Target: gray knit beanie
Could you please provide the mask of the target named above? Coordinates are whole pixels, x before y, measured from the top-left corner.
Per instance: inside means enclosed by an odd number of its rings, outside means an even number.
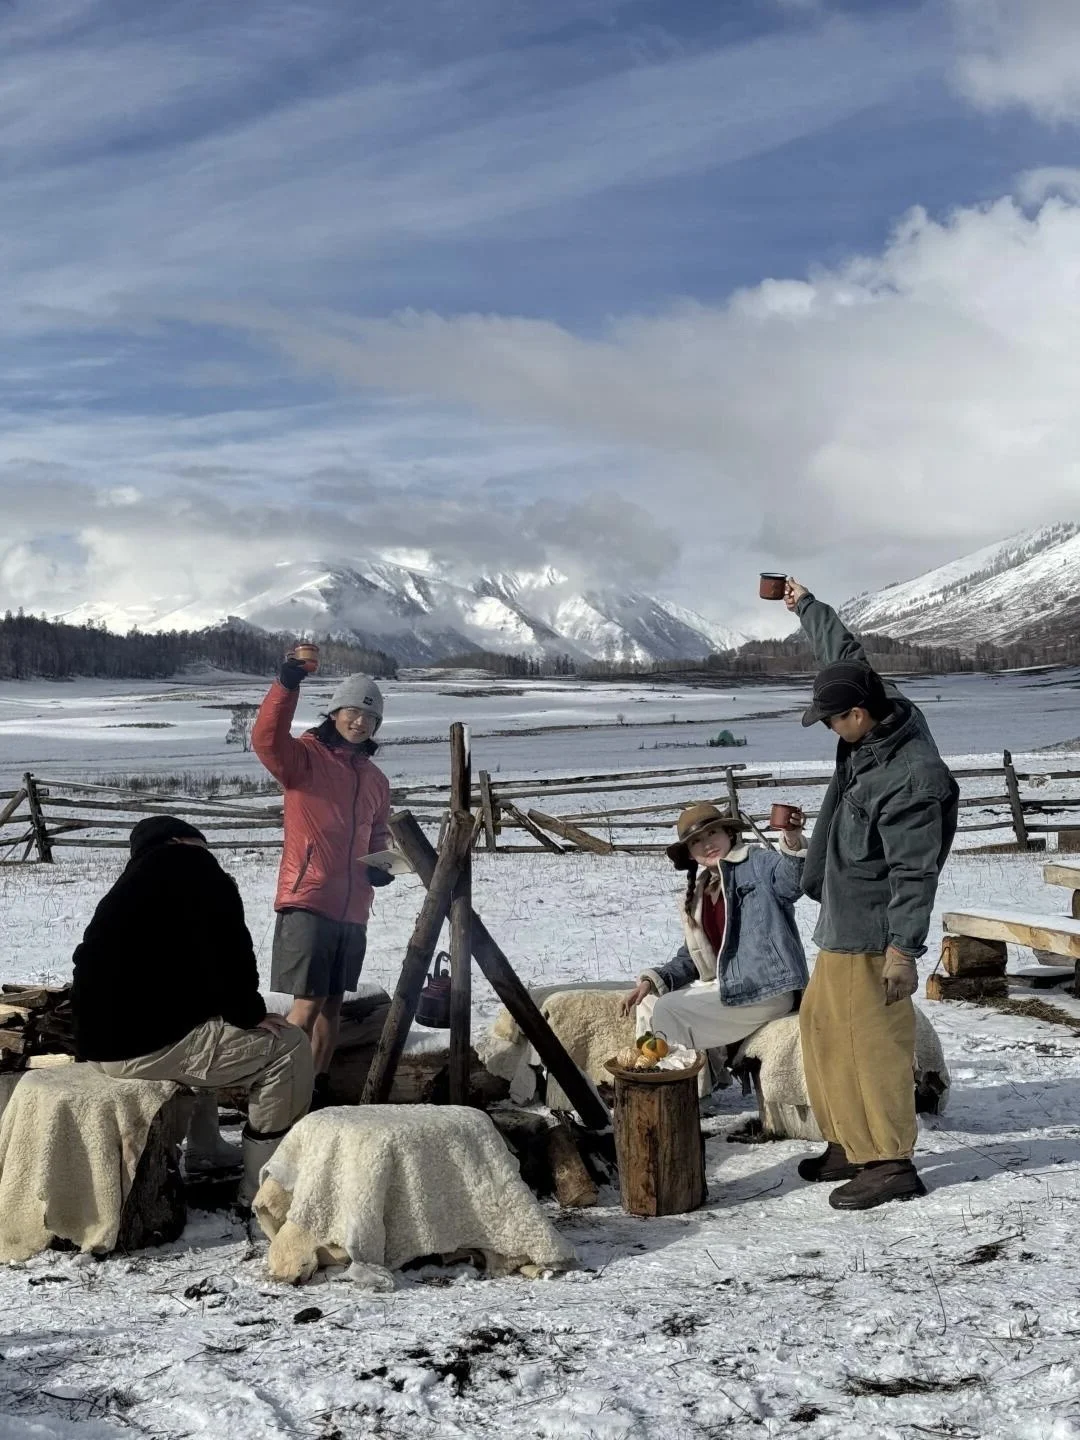
[[[332,714],[340,708],[357,708],[374,716],[377,730],[382,723],[384,707],[383,696],[373,677],[362,674],[354,674],[343,679],[334,690],[327,708],[327,713]]]

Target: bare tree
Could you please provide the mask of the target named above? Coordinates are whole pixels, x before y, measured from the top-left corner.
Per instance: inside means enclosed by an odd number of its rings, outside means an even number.
[[[226,744],[240,744],[244,752],[250,751],[252,731],[258,708],[254,703],[242,702],[230,707],[230,725],[226,737]]]

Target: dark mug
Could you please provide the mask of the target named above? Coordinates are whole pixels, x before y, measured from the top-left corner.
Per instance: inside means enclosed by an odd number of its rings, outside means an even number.
[[[763,599],[775,601],[784,599],[787,583],[786,575],[767,572],[761,572],[759,583],[759,596]]]
[[[772,830],[781,831],[788,829],[794,816],[800,815],[800,807],[790,805],[782,803],[776,803],[771,806],[769,823]]]

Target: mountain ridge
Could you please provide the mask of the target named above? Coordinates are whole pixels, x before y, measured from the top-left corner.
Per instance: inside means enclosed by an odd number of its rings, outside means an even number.
[[[849,600],[840,609],[843,620],[854,629],[921,643],[956,646],[970,654],[984,641],[1000,645],[1051,641],[1060,636],[1063,642],[1080,627],[1080,522],[1061,521],[1016,534],[910,579]]]
[[[639,590],[592,583],[578,585],[557,569],[492,572],[464,579],[425,556],[412,556],[410,564],[380,555],[354,562],[287,561],[252,579],[250,593],[233,597],[224,610],[186,597],[159,597],[132,607],[93,601],[55,617],[74,624],[91,620],[117,630],[196,629],[226,623],[321,636],[390,653],[403,665],[423,665],[472,651],[503,651],[538,658],[567,655],[577,661],[597,660],[619,662],[696,659],[716,650],[736,647],[745,637],[676,604]]]

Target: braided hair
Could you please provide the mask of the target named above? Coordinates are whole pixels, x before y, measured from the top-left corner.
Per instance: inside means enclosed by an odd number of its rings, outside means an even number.
[[[697,883],[698,864],[693,858],[689,856],[687,867],[687,883],[684,908],[687,916],[692,919],[694,911],[694,902]]]

